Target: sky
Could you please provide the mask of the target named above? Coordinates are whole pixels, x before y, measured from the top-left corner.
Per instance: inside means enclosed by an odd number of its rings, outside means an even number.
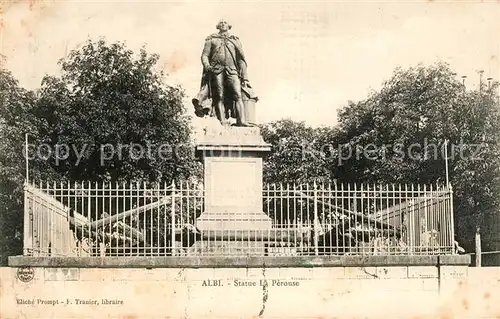
[[[377,1],[310,1],[306,2],[284,1],[169,2],[151,1],[24,1],[20,2],[2,2],[0,40],[3,67],[11,71],[23,87],[37,89],[43,76],[59,74],[58,60],[87,40],[103,38],[110,42],[123,41],[134,51],[145,45],[148,52],[160,54],[159,66],[166,74],[166,84],[179,84],[184,87],[189,98],[195,96],[199,87],[201,71],[200,55],[205,37],[217,31],[214,26],[222,17],[233,25],[231,32],[240,38],[247,58],[249,79],[259,98],[257,105],[257,120],[262,123],[285,118],[304,121],[311,126],[336,125],[337,111],[351,100],[356,101],[364,99],[371,91],[379,89],[398,66],[405,67],[442,61],[449,63],[459,77],[466,74],[466,83],[471,86],[479,82],[478,70],[484,70],[484,78],[500,79],[500,1],[405,1],[401,2]],[[186,105],[191,114],[193,110],[188,99]]]

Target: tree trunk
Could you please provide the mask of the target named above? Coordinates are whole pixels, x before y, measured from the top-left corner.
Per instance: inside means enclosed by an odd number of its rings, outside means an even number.
[[[480,228],[478,227],[476,228],[475,239],[475,254],[476,258],[475,259],[475,263],[476,267],[481,267],[481,247]]]

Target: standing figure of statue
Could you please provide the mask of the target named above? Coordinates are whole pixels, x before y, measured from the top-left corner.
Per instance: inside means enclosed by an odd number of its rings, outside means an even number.
[[[248,111],[245,111],[245,104],[243,98],[246,100],[257,101],[257,97],[254,94],[247,77],[247,64],[240,40],[235,36],[228,32],[231,28],[227,21],[221,19],[216,27],[220,31],[207,37],[204,46],[201,57],[201,61],[203,66],[203,72],[200,90],[197,97],[192,100],[195,110],[196,115],[200,117],[207,115],[211,116],[215,115],[222,125],[229,125],[229,118],[236,118],[236,126],[252,126],[247,117]]]

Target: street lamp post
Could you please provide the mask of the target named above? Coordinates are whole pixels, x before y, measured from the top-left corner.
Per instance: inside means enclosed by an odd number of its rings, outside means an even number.
[[[488,77],[487,79],[488,83],[488,89],[491,89],[491,81],[494,79],[492,77]]]

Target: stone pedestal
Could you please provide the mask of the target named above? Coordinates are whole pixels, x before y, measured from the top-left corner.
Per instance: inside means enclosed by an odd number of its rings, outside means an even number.
[[[204,164],[205,201],[205,210],[197,220],[196,227],[203,233],[209,233],[213,231],[230,230],[271,230],[272,221],[262,210],[262,158],[270,149],[270,145],[264,142],[261,136],[259,127],[227,127],[217,126],[212,128],[207,128],[197,137],[196,144],[197,154]]]
[[[252,256],[257,257],[266,255],[266,243],[259,241],[236,241],[225,240],[221,241],[202,241],[196,242],[194,246],[190,248],[190,250],[195,252],[190,255],[200,255],[210,257],[217,257],[224,256],[229,257]]]

